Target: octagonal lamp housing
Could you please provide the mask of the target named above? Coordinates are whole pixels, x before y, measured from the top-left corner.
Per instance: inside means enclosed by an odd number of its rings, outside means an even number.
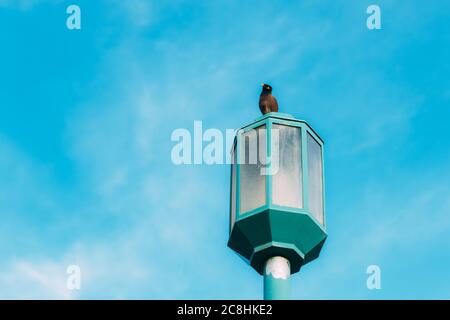
[[[303,264],[317,258],[327,236],[326,228],[324,198],[323,141],[313,129],[304,121],[295,119],[292,115],[278,113],[268,113],[238,131],[231,152],[232,159],[231,176],[230,223],[228,246],[235,251],[257,271],[262,275],[265,262],[272,256],[283,256],[290,261],[291,273],[298,272]]]

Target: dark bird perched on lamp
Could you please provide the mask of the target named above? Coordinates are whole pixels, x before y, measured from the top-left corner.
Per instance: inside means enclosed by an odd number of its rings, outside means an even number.
[[[276,98],[272,94],[272,88],[270,85],[266,84],[262,84],[262,91],[260,95],[259,103],[259,107],[263,115],[270,112],[278,112],[278,104]]]

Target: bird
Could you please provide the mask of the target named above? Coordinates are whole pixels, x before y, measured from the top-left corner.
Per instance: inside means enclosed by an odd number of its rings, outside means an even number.
[[[276,98],[272,94],[272,87],[268,84],[263,83],[265,84],[261,84],[262,88],[262,91],[260,95],[259,103],[259,107],[263,115],[270,112],[278,112],[278,104]]]

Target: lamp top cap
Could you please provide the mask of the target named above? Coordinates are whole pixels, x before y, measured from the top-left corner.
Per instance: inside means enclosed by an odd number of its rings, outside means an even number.
[[[289,120],[297,120],[293,115],[286,113],[274,112],[270,112],[261,116],[254,120],[255,121],[259,121],[269,117],[276,118],[284,119]]]
[[[251,128],[255,126],[256,123],[261,122],[261,123],[269,119],[274,119],[275,124],[276,123],[283,123],[283,120],[285,120],[284,124],[289,125],[289,123],[295,124],[294,123],[302,124],[306,126],[307,126],[308,130],[312,131],[318,139],[323,145],[324,141],[323,140],[318,134],[309,124],[309,123],[304,120],[298,119],[293,116],[293,115],[285,113],[275,112],[269,112],[257,118],[252,122],[240,128],[239,130],[246,130],[247,128]]]

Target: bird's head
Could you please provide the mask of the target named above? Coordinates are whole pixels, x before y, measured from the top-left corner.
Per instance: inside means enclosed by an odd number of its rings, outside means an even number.
[[[262,88],[262,92],[265,93],[271,93],[272,91],[272,87],[268,84],[263,83],[262,85],[261,83]]]

